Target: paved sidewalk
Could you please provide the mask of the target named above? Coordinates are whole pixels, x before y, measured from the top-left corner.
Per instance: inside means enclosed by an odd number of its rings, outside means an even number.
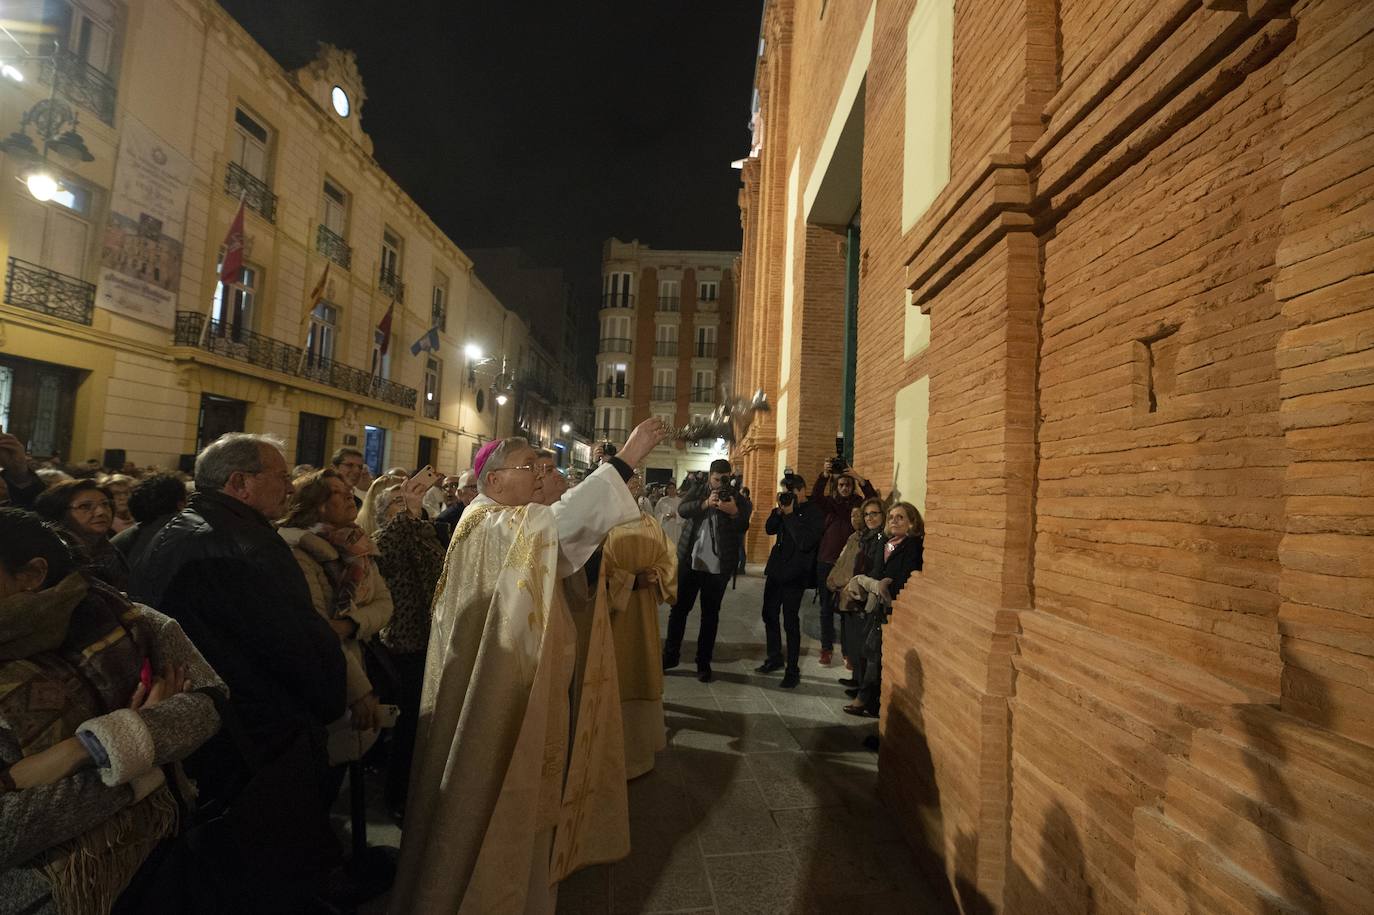
[[[863,738],[876,733],[876,722],[845,715],[839,709],[846,699],[836,679],[846,674],[842,665],[824,668],[817,663],[818,643],[803,637],[802,685],[793,691],[777,688],[781,673],[765,676],[752,673],[763,657],[760,577],[740,577],[737,590],[729,591],[722,611],[711,685],[697,682],[693,663],[696,612],[689,622],[682,666],[666,675],[665,706],[670,742],[654,771],[630,783],[632,853],[626,861],[580,872],[561,885],[558,910],[563,915],[619,913],[840,913],[844,915],[940,912],[915,869],[912,853],[876,796],[876,754],[862,747]],[[808,591],[802,614],[818,612]],[[659,626],[666,630],[666,607]]]

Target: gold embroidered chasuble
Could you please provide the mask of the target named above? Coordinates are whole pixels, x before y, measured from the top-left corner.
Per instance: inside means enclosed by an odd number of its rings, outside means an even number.
[[[480,496],[465,512],[454,535],[436,593],[409,798],[397,878],[389,905],[392,912],[531,913],[554,911],[557,882],[581,867],[623,857],[629,852],[628,816],[614,655],[604,601],[596,601],[580,689],[578,724],[570,746],[570,691],[576,662],[577,638],[559,575],[581,567],[609,528],[638,512],[613,467],[605,467],[588,477],[557,506],[504,507]]]

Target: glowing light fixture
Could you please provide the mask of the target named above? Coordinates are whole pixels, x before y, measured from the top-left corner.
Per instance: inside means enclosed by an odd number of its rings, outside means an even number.
[[[481,360],[483,357],[483,351],[479,346],[473,343],[467,343],[464,349],[464,353],[469,360]]]
[[[502,393],[496,395],[496,400],[497,404],[503,406],[508,402],[508,398],[506,394]]]
[[[568,434],[571,430],[571,426],[567,423],[563,423],[561,426],[561,430],[563,434]]]
[[[29,173],[25,180],[27,188],[32,196],[41,202],[51,201],[57,194],[59,190],[58,182],[50,172],[40,170]]]

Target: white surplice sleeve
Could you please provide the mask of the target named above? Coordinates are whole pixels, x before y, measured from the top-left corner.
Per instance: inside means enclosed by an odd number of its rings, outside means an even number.
[[[564,578],[583,567],[613,527],[640,517],[639,507],[614,466],[603,465],[566,493],[552,507],[559,535],[559,556],[558,577]]]

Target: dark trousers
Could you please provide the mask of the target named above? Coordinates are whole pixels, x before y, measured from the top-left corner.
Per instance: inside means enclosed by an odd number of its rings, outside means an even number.
[[[827,562],[817,562],[817,581],[819,585],[817,591],[820,602],[820,613],[822,650],[829,651],[833,650],[835,639],[835,610],[837,595],[824,585],[833,567],[833,563]]]
[[[869,711],[875,713],[879,710],[881,686],[882,646],[883,627],[879,621],[879,613],[869,614],[870,636],[866,639],[865,666],[858,698]]]
[[[686,629],[687,618],[700,594],[701,600],[701,618],[697,640],[696,664],[699,669],[710,665],[714,649],[721,603],[729,582],[730,572],[717,574],[685,568],[680,562],[678,573],[678,599],[670,610],[668,627],[663,654],[665,663],[677,663]]]
[[[396,653],[391,656],[400,682],[389,690],[386,699],[400,708],[400,714],[396,724],[391,730],[386,764],[385,799],[388,807],[405,809],[418,722],[418,716],[426,662],[426,651],[409,653]]]
[[[805,589],[804,584],[786,584],[771,576],[766,578],[761,616],[765,628],[767,659],[770,663],[782,663],[784,659],[779,621],[781,614],[781,628],[786,634],[786,671],[799,671],[800,629],[799,610]]]

